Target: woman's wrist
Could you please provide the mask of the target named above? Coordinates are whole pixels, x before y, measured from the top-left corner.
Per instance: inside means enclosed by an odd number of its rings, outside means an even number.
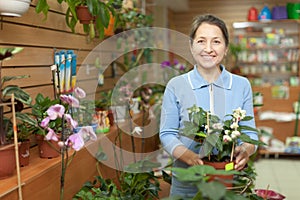
[[[246,152],[248,156],[249,157],[255,153],[255,148],[256,150],[255,145],[248,143],[243,143],[241,146],[242,150]]]

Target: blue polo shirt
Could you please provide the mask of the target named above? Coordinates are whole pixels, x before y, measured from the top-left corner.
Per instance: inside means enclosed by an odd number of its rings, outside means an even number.
[[[246,116],[254,116],[253,112],[252,89],[249,81],[244,77],[233,74],[227,71],[224,66],[220,66],[221,70],[221,74],[217,80],[213,83],[208,83],[200,74],[195,65],[194,69],[189,72],[171,79],[167,85],[164,94],[161,112],[160,133],[160,139],[164,149],[172,155],[175,148],[180,145],[184,145],[195,152],[199,154],[199,146],[196,148],[197,143],[190,139],[179,134],[179,129],[183,128],[183,121],[189,121],[187,109],[196,104],[196,105],[213,114],[218,116],[222,120],[226,114],[232,114],[233,110],[239,108],[246,110]],[[254,119],[250,121],[241,122],[241,125],[246,125],[255,128],[255,122]],[[248,134],[253,139],[259,139],[256,132],[249,131],[244,133]]]

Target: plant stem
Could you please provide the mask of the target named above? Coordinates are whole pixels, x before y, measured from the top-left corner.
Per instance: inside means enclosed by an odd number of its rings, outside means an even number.
[[[4,145],[6,142],[5,138],[6,134],[4,128],[4,117],[3,106],[0,106],[0,145]],[[2,61],[0,61],[0,104],[3,103],[2,98],[2,78],[1,73],[2,65]]]
[[[128,101],[128,107],[127,105],[129,116],[130,116],[129,121],[130,125],[130,129],[131,141],[132,145],[133,157],[135,163],[136,161],[135,148],[135,144],[134,137],[132,131],[133,131],[132,124],[132,120],[131,122],[132,117],[130,111],[130,105]]]
[[[64,145],[61,149],[61,172],[60,189],[60,200],[63,200],[64,198],[64,181],[66,168],[65,164],[65,160],[64,160],[66,148]],[[62,131],[61,140],[64,144],[65,143],[64,138],[65,131],[64,126],[64,114],[62,117]]]
[[[210,132],[209,129],[210,129],[209,116],[209,114],[211,113],[207,112],[207,120],[206,118],[207,124],[207,136],[208,136]],[[208,157],[209,162],[211,158],[210,157],[210,153],[208,156]]]
[[[233,160],[233,157],[235,145],[235,143],[233,142],[231,151],[230,162],[234,161]]]

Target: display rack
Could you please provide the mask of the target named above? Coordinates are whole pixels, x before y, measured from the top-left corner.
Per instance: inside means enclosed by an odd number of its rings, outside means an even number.
[[[233,35],[235,44],[240,46],[242,50],[238,53],[237,64],[240,67],[242,74],[250,79],[253,85],[257,86],[274,85],[282,85],[282,84],[295,86],[299,85],[299,67],[300,61],[299,56],[300,20],[273,20],[271,21],[243,22],[233,22],[233,28],[234,32]]]

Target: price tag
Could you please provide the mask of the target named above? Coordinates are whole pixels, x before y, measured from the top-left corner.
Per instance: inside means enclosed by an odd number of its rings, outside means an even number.
[[[225,165],[225,170],[228,171],[235,169],[234,168],[234,163],[232,162],[229,163]]]

